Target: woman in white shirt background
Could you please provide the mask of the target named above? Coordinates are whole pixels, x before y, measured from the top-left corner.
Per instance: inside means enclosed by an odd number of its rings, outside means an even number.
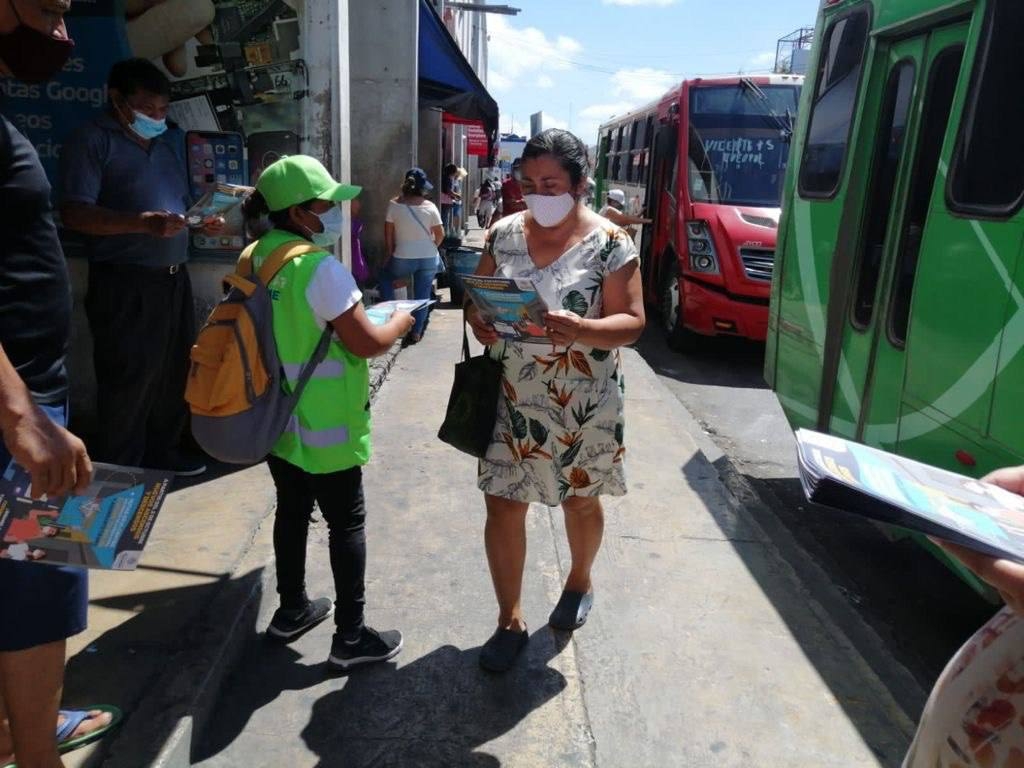
[[[410,277],[412,292],[410,297],[418,300],[430,298],[434,278],[439,268],[438,246],[445,237],[441,215],[435,204],[424,197],[433,187],[422,169],[413,167],[407,172],[399,195],[389,202],[385,223],[385,258],[379,271],[379,287],[383,300],[394,300],[394,280]],[[406,338],[406,343],[413,344],[421,340],[426,325],[428,310],[424,308],[414,312],[415,324],[412,331]]]

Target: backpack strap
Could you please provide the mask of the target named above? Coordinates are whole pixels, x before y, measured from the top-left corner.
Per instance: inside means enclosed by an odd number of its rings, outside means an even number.
[[[276,248],[268,257],[258,270],[257,277],[263,285],[267,285],[288,262],[297,257],[305,254],[324,250],[323,248],[301,240],[296,239],[284,243]],[[245,277],[250,277],[253,273],[252,259],[257,243],[255,242],[244,249],[239,257],[236,267],[236,274]]]

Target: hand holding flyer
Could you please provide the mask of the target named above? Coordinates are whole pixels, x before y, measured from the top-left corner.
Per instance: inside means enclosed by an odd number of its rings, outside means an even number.
[[[549,310],[536,285],[530,279],[474,276],[463,277],[463,285],[482,316],[492,324],[499,337],[520,342],[551,343],[546,334],[544,316]]]
[[[92,482],[83,494],[32,499],[29,494],[30,479],[27,471],[12,461],[0,477],[0,558],[50,564],[132,571],[136,567],[157,515],[166,496],[173,473],[96,463]]]
[[[992,556],[1024,563],[1024,498],[997,486],[833,436],[802,429],[796,432],[801,483],[809,500],[825,505],[860,514],[875,520],[906,528]]]
[[[366,313],[373,325],[384,326],[395,312],[406,312],[410,313],[435,303],[434,300],[423,299],[425,300],[396,300],[379,302],[367,308]]]
[[[201,197],[184,215],[187,225],[192,228],[200,228],[210,221],[223,216],[229,211],[241,203],[246,196],[253,190],[249,187],[222,183],[218,183]]]

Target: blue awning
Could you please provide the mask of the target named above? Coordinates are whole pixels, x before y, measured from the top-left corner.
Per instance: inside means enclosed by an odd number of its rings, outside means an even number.
[[[419,98],[422,106],[435,107],[462,118],[481,121],[488,136],[492,158],[497,147],[499,118],[498,106],[479,79],[429,0],[420,0],[418,60],[419,74]]]

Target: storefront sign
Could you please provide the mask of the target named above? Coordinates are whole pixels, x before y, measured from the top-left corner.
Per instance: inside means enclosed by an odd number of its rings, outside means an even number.
[[[481,125],[466,125],[467,147],[467,153],[472,156],[483,157],[488,157],[488,143],[486,133]]]

